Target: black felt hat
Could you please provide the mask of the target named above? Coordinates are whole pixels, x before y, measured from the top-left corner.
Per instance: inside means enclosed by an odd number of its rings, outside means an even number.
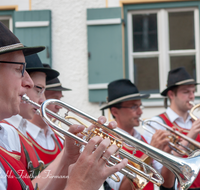
[[[51,80],[55,78],[59,75],[59,71],[58,73],[57,71],[50,68],[45,68],[42,63],[38,55],[36,54],[31,54],[33,55],[25,56],[25,60],[27,64],[26,69],[26,70],[28,73],[35,72],[44,72],[46,75],[46,81],[47,81]]]
[[[59,79],[57,77],[53,79],[46,82],[46,89],[44,90],[49,91],[47,90],[52,91],[67,91],[71,90],[71,89],[63,87],[62,88],[62,84],[61,84]],[[51,69],[50,65],[48,64],[43,63],[43,65],[45,68],[49,68]]]
[[[24,46],[14,34],[1,22],[0,23],[0,55],[3,54],[20,50],[22,50],[24,54],[24,56],[29,55],[40,52],[41,51],[45,49],[46,48],[42,46],[34,47],[24,47]]]
[[[168,75],[167,88],[163,91],[161,93],[162,96],[167,96],[167,92],[172,88],[176,86],[183,85],[196,84],[194,85],[198,84],[189,74],[185,69],[184,67],[181,67],[174,69],[170,71],[169,71]]]
[[[106,105],[105,105],[100,108],[101,110],[106,109],[117,103],[118,103],[131,100],[136,100],[140,99],[147,98],[151,95],[149,94],[140,94],[136,86],[130,80],[126,79],[121,79],[112,82],[108,84],[108,101]]]

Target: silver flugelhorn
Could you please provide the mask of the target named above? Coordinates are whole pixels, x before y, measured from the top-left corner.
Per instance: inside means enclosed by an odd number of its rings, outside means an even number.
[[[71,106],[71,105],[62,102],[62,101],[54,99],[49,99],[44,102],[41,106],[41,112],[42,116],[49,125],[63,134],[72,138],[78,142],[83,145],[87,144],[87,141],[58,127],[47,117],[47,114],[70,126],[72,124],[61,117],[52,112],[48,111],[46,107],[50,104],[55,104],[64,108],[67,109],[67,112],[71,112],[84,119],[104,130],[109,134],[111,134],[115,137],[123,140],[123,142],[132,146],[137,150],[139,150],[156,160],[165,166],[174,173],[178,180],[181,186],[181,188],[185,190],[188,189],[198,175],[200,168],[199,164],[200,162],[200,151],[196,151],[191,157],[186,158],[182,158],[171,155],[154,147],[127,134],[118,129],[113,129],[108,128],[107,124],[99,124],[96,119]],[[162,182],[162,178],[158,174],[154,173],[160,179],[155,179],[143,172],[145,177],[150,181],[157,183],[158,182]],[[23,100],[30,103],[39,108],[37,104],[29,100],[25,97],[23,97]],[[119,153],[123,156],[126,152],[121,149],[120,148]],[[110,160],[113,159],[115,160],[114,156],[111,156]],[[126,172],[128,173],[124,175],[129,175],[131,172]],[[115,161],[118,162],[120,161]]]
[[[142,190],[150,180],[153,183],[158,186],[162,185],[164,182],[163,177],[153,168],[144,162],[140,160],[140,159],[121,149],[122,145],[122,142],[114,137],[111,136],[104,132],[98,128],[96,128],[90,131],[84,131],[82,134],[84,135],[84,139],[81,138],[59,127],[48,117],[47,118],[46,111],[49,116],[50,116],[63,123],[69,126],[73,124],[72,123],[68,121],[65,117],[61,117],[61,116],[49,110],[48,110],[45,105],[45,112],[38,110],[38,111],[43,117],[43,113],[45,116],[43,120],[57,131],[73,139],[81,145],[86,145],[88,140],[94,136],[100,136],[103,138],[109,138],[111,142],[111,144],[114,144],[118,146],[118,153],[123,157],[127,158],[131,164],[127,164],[127,165],[124,169],[120,170],[120,172],[133,182],[136,190]],[[29,103],[35,107],[35,108],[40,109],[41,107],[40,105],[32,101],[25,94],[22,98],[23,102]],[[112,166],[120,162],[122,160],[115,156],[112,155],[107,163],[107,165]],[[112,174],[111,178],[115,181],[116,181],[120,178],[118,176],[114,174],[114,177]],[[64,103],[60,101],[56,104],[60,105]],[[101,125],[96,120],[96,124]],[[79,120],[77,119],[75,118],[75,120]],[[59,100],[54,100],[57,101]]]

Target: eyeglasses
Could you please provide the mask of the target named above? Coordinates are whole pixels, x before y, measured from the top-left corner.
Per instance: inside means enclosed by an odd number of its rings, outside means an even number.
[[[39,96],[44,93],[45,89],[44,87],[39,87],[41,86],[34,85],[34,88],[37,93],[38,97]]]
[[[24,62],[25,63],[21,62],[17,62],[5,61],[0,61],[0,63],[14,64],[18,64],[23,65],[22,71],[21,72],[23,78],[25,70],[26,66],[26,63]]]
[[[123,106],[117,107],[120,108],[128,108],[134,111],[136,111],[140,108],[142,111],[144,108],[144,106],[143,105],[137,106],[139,105],[134,105],[130,107]]]

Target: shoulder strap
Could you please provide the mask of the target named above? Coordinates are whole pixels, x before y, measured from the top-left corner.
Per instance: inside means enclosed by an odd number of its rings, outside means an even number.
[[[6,159],[2,156],[0,154],[1,157],[7,164],[11,169],[19,182],[23,190],[29,190],[29,186],[26,185],[20,176],[16,171],[10,164],[10,163],[6,161]]]
[[[57,144],[60,151],[62,151],[62,149],[57,139],[53,133],[51,136],[56,144]]]
[[[167,126],[173,127],[175,124],[171,122],[166,112],[163,113],[158,116],[158,117],[162,119],[164,124],[169,125]]]
[[[28,170],[33,170],[34,168],[31,160],[29,156],[28,152],[25,147],[23,143],[21,142],[25,155],[27,162],[27,166]]]
[[[22,142],[23,149],[28,163],[29,165],[29,162],[32,162],[29,156],[28,152],[25,147],[23,143]],[[38,160],[39,163],[41,160],[37,152],[34,147],[35,146],[32,146],[36,155],[36,156]],[[33,166],[32,165],[32,167],[33,167]]]
[[[163,116],[164,113],[161,114],[156,116],[158,117],[162,120],[165,125],[166,123],[164,119]]]
[[[38,167],[34,168],[32,161],[29,156],[28,152],[25,147],[23,143],[22,144],[23,148],[26,158],[27,162],[27,166],[28,172],[30,176],[31,179],[33,179],[37,176],[39,175],[39,174],[45,167],[44,163],[40,158],[37,152],[34,147],[33,145],[33,148],[35,153],[39,164]]]

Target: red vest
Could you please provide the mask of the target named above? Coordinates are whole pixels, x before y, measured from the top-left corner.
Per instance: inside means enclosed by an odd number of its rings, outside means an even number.
[[[147,185],[142,189],[145,190],[153,190],[154,188],[154,184],[151,182],[147,183]],[[144,153],[138,150],[137,150],[135,154],[133,155],[139,158],[141,158],[142,157]],[[133,149],[132,151],[130,147],[130,150],[128,147],[124,147],[124,146],[121,148],[125,150],[131,154],[133,154]],[[143,141],[147,143],[147,142],[143,136],[141,136],[142,140]]]
[[[44,148],[37,143],[27,131],[27,134],[33,145],[36,151],[41,159],[44,163],[45,165],[48,164],[54,160],[61,151],[59,148],[60,145],[61,150],[62,148],[63,150],[63,145],[60,140],[58,136],[55,133],[55,135],[57,142],[54,140],[55,144],[55,148],[53,150],[49,150]],[[59,143],[59,147],[58,144],[58,142]]]
[[[20,153],[16,152],[10,152],[6,150],[1,147],[0,148],[0,161],[2,164],[5,170],[5,172],[7,175],[7,190],[14,190],[12,189],[18,190],[22,190],[20,183],[13,172],[13,171],[9,165],[8,164],[8,163],[13,167],[15,171],[17,171],[24,183],[28,186],[29,186],[29,189],[32,190],[34,189],[31,181],[29,177],[29,175],[26,170],[26,169],[23,164],[20,160]]]
[[[190,130],[184,129],[179,126],[174,122],[175,123],[171,123],[171,122],[168,117],[166,113],[162,113],[164,114],[160,114],[159,117],[163,118],[162,119],[166,124],[167,125],[171,127],[176,127],[174,128],[178,131],[179,129],[183,129],[183,132],[181,132],[185,135],[187,135],[189,131]],[[190,187],[189,189],[191,189],[200,188],[200,172],[197,177],[193,183]],[[195,140],[199,142],[200,142],[200,135],[198,134],[197,138]]]
[[[42,169],[43,167],[36,155],[35,151],[32,144],[30,140],[26,137],[17,129],[12,125],[6,121],[4,120],[3,119],[0,123],[5,123],[15,128],[19,135],[21,146],[21,159],[20,159],[22,163],[23,163],[30,175],[33,175],[32,170],[37,170],[39,169],[40,171],[34,171],[34,173],[37,177],[37,175],[36,173],[40,172]]]

